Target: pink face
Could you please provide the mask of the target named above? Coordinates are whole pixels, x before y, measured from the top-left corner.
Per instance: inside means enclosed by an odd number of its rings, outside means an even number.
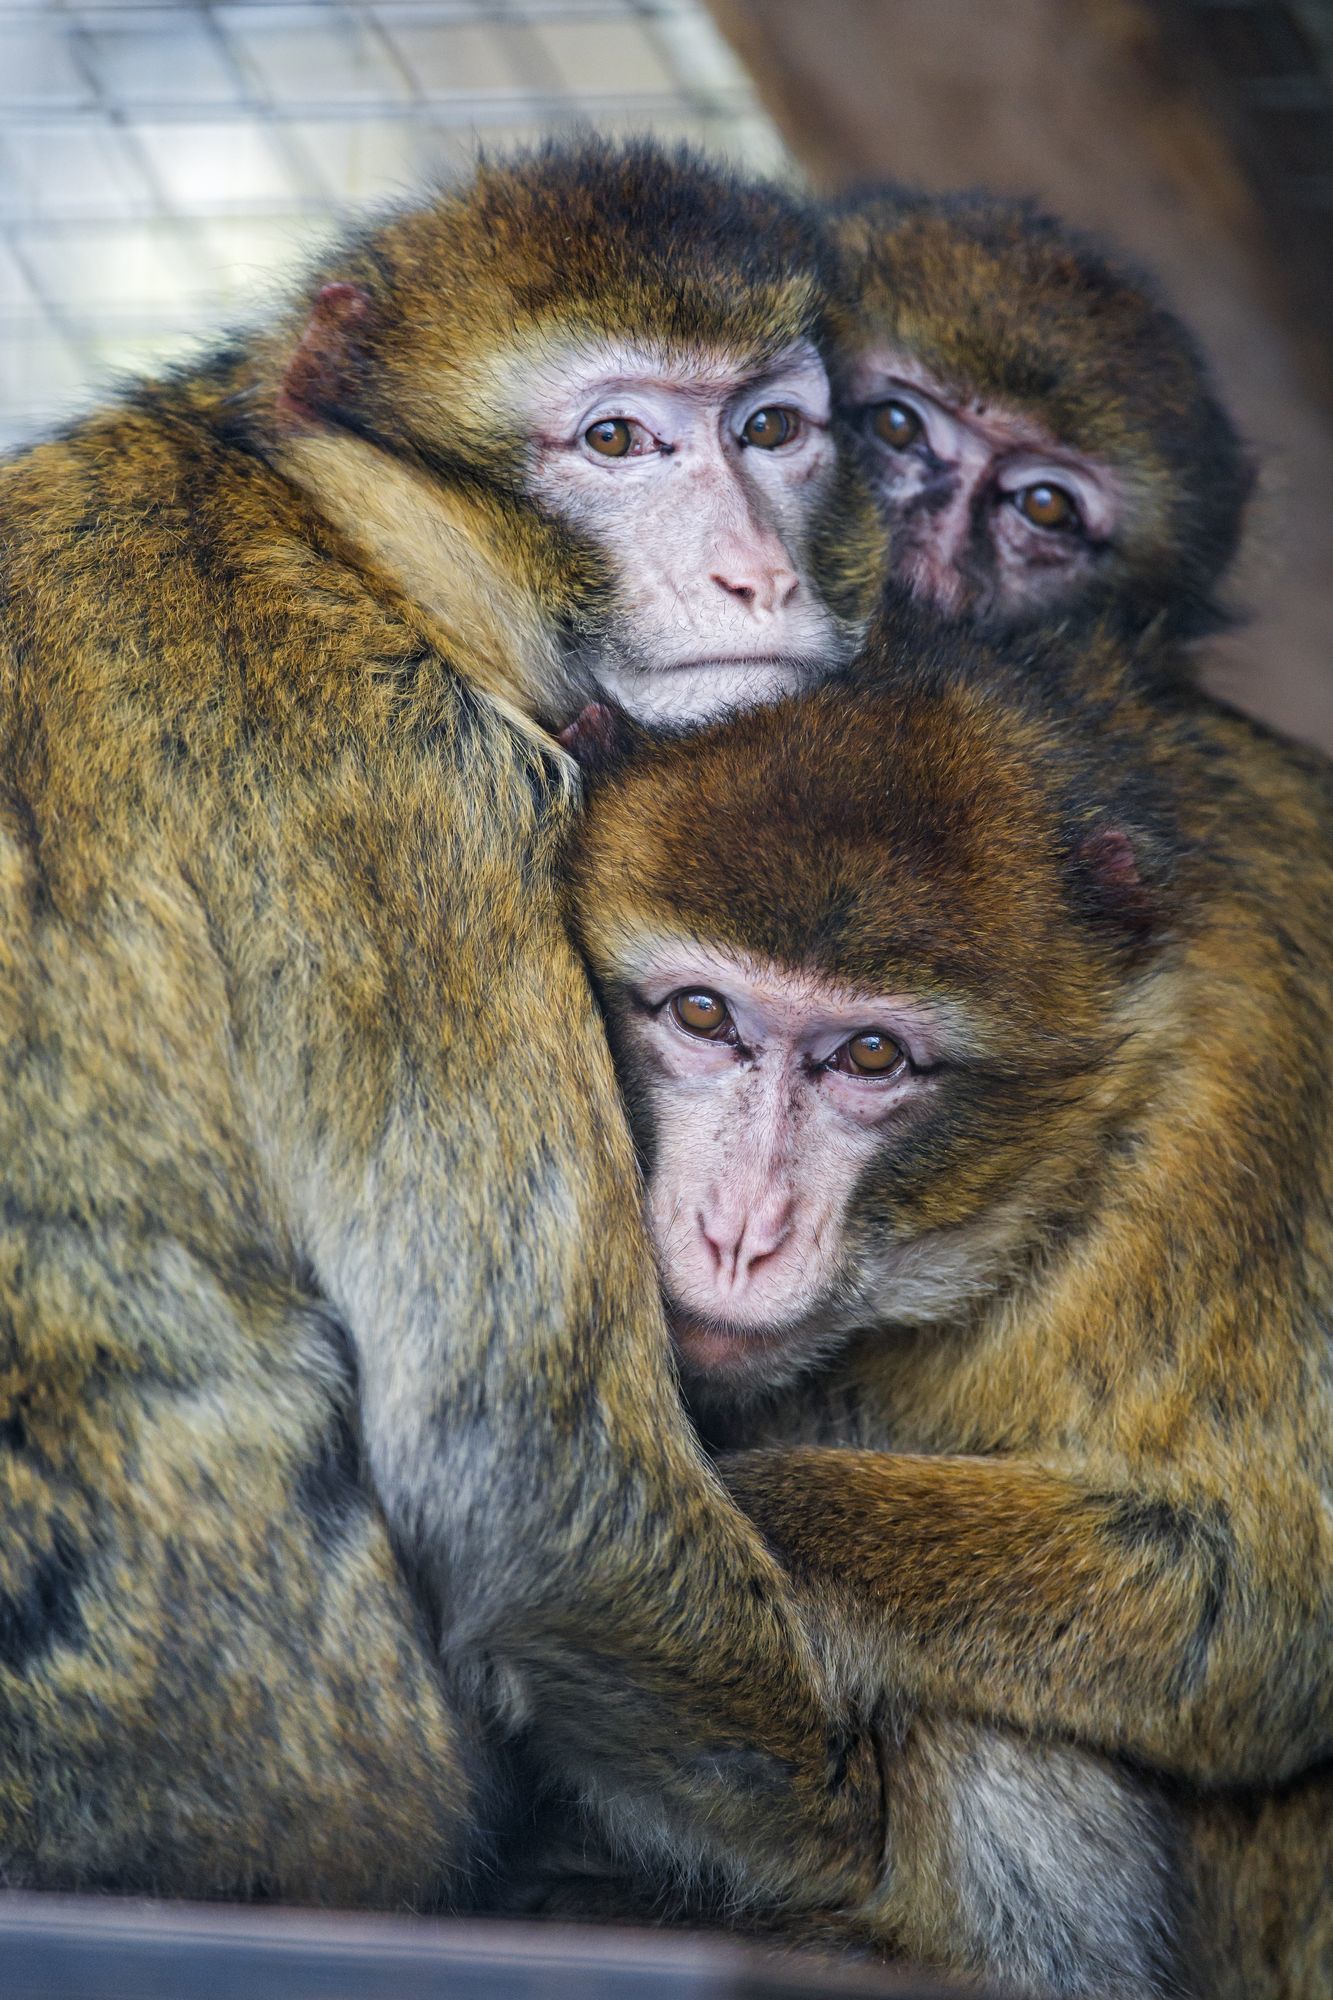
[[[827,375],[815,350],[801,342],[760,370],[746,368],[725,355],[669,356],[607,345],[527,358],[522,394],[530,438],[529,492],[551,512],[588,535],[609,555],[619,578],[620,619],[594,663],[596,679],[633,713],[645,719],[696,720],[794,692],[846,655],[850,640],[824,602],[809,568],[814,517],[836,469]]]
[[[956,1015],[892,994],[859,994],[783,968],[749,963],[691,942],[662,940],[646,949],[627,988],[620,1052],[649,1111],[653,1137],[648,1209],[683,1370],[688,1378],[713,1377],[738,1390],[784,1381],[884,1308],[886,1286],[911,1317],[914,1287],[925,1283],[935,1309],[944,1268],[928,1270],[916,1244],[901,1256],[884,1244],[881,1257],[849,1261],[844,1224],[855,1189],[869,1164],[920,1118],[937,1089],[934,1071],[963,1032]]]
[[[1110,466],[1070,449],[1022,413],[954,390],[905,354],[885,347],[862,356],[853,371],[851,391],[869,453],[873,481],[890,525],[894,570],[909,588],[947,612],[1006,621],[1076,595],[1094,576],[1123,522],[1126,498]]]

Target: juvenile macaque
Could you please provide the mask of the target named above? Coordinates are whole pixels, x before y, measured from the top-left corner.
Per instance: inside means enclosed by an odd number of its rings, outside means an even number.
[[[706,1466],[680,1410],[614,1075],[584,974],[562,927],[552,871],[575,804],[570,764],[551,739],[598,684],[641,712],[687,718],[793,687],[848,649],[876,563],[873,507],[832,447],[823,361],[828,255],[798,204],[672,153],[591,144],[502,164],[338,248],[278,325],[127,396],[2,470],[6,619],[0,681],[0,1876],[8,1885],[429,1904],[459,1892],[498,1812],[476,1704],[525,1723],[537,1756],[645,1850],[717,1868],[738,1900],[854,1910],[877,1891],[883,1790],[867,1722],[829,1688],[775,1560]]]
[[[1252,475],[1192,337],[1137,279],[1111,263],[1071,230],[1030,204],[980,195],[931,195],[889,188],[838,204],[831,218],[859,304],[847,340],[843,388],[890,531],[892,573],[918,596],[993,633],[1042,622],[1078,604],[1112,610],[1123,624],[1190,637],[1222,623],[1216,591],[1235,551]],[[1181,656],[1157,653],[1158,666]]]
[[[889,1883],[879,1934],[913,1956],[1071,1992],[1321,1995],[1333,1970],[1333,1920],[1318,1860],[1333,1828],[1327,1777],[1312,1776],[1333,1743],[1333,1392],[1328,1345],[1333,1299],[1333,789],[1328,765],[1200,699],[1136,700],[1119,643],[1034,641],[1016,666],[897,612],[888,616],[862,678],[685,737],[582,750],[594,779],[573,870],[574,918],[603,997],[646,1177],[646,1197],[683,1380],[729,1484],[803,1593],[846,1688],[888,1716]],[[1210,1803],[1215,1788],[1255,1788],[1272,1806]],[[1190,1885],[1198,1927],[1174,1901]]]

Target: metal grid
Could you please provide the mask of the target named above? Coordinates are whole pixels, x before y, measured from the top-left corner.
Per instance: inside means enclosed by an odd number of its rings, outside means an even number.
[[[497,145],[576,124],[690,137],[757,167],[783,168],[781,143],[699,0],[364,0],[193,0],[193,4],[0,0],[0,443],[20,438],[90,401],[110,377],[177,355],[224,324],[235,323],[322,230],[359,205],[409,190],[433,167],[466,161],[480,141]]]

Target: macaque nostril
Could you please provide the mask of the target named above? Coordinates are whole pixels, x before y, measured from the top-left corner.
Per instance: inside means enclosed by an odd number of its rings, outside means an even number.
[[[800,589],[800,579],[797,573],[784,567],[770,569],[753,569],[730,575],[722,571],[711,572],[711,580],[730,596],[740,601],[751,611],[766,615],[786,610]]]
[[[738,1234],[715,1221],[709,1222],[700,1211],[696,1218],[700,1235],[708,1250],[715,1273],[731,1272],[734,1267]]]
[[[759,1266],[767,1263],[779,1253],[788,1233],[784,1230],[781,1237],[761,1247],[752,1248],[745,1246],[738,1261],[737,1281],[742,1282],[753,1276]]]
[[[714,1278],[728,1290],[743,1288],[759,1268],[779,1252],[790,1234],[791,1216],[789,1205],[767,1216],[745,1215],[733,1220],[697,1213],[699,1233],[709,1253]]]

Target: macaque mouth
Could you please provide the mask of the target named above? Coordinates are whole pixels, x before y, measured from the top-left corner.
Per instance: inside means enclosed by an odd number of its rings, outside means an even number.
[[[668,1304],[667,1315],[671,1337],[686,1373],[701,1374],[734,1369],[786,1345],[794,1329],[768,1325],[744,1326],[697,1314],[684,1307]]]
[[[604,664],[594,672],[593,693],[601,689],[642,721],[670,723],[707,720],[732,710],[798,693],[829,672],[828,657],[822,663],[808,655],[757,653],[649,661],[636,659]]]

